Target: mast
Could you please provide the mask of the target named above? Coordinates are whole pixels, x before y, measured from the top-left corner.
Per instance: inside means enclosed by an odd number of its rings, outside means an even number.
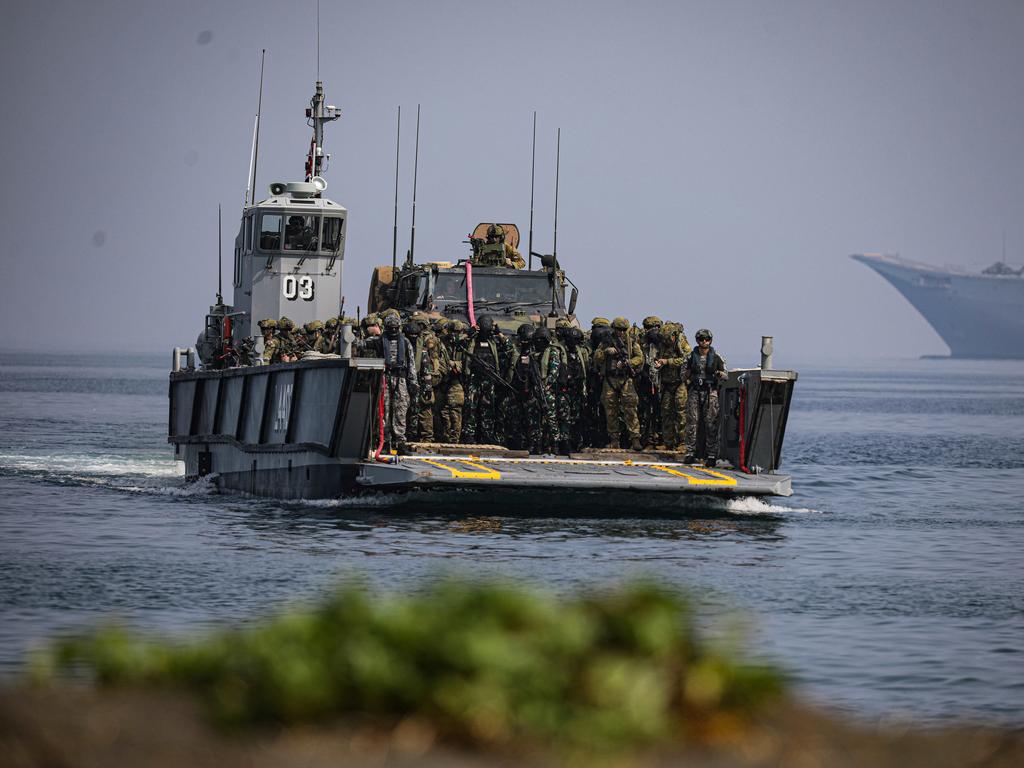
[[[310,148],[305,165],[305,178],[308,183],[314,177],[323,175],[325,157],[323,150],[324,124],[337,119],[341,116],[340,110],[333,106],[324,104],[324,91],[322,81],[316,80],[315,92],[305,113],[313,130]]]

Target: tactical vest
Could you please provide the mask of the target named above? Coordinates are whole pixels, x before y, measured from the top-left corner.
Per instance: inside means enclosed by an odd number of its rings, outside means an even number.
[[[475,262],[479,266],[505,266],[505,262],[506,256],[504,243],[498,242],[496,243],[486,243],[480,246]]]
[[[479,361],[483,365],[497,371],[499,367],[499,358],[496,343],[492,337],[487,339],[473,339],[471,352]]]
[[[513,387],[519,392],[524,393],[532,392],[537,378],[537,371],[535,365],[535,359],[528,345],[517,346],[513,365],[511,370]]]
[[[717,391],[719,380],[717,374],[719,358],[713,347],[709,347],[705,364],[702,371],[701,358],[699,348],[692,350],[688,362],[688,367],[690,374],[689,388],[704,391]]]
[[[385,367],[388,373],[402,374],[406,372],[408,366],[406,338],[403,334],[399,333],[395,339],[388,338],[386,335],[382,337],[382,355],[385,362]]]
[[[548,381],[552,351],[559,352],[560,348],[555,343],[549,343],[542,353],[540,360],[540,374],[541,380],[545,383],[549,383]],[[554,382],[550,383],[564,384],[563,373],[565,365],[560,365],[558,379]]]
[[[631,342],[627,339],[624,349],[613,343],[606,344],[605,349],[614,348],[618,350],[618,354],[614,356],[608,355],[606,352],[604,359],[604,377],[620,379],[629,377],[630,374],[628,365],[624,365],[620,368],[615,367],[618,361],[627,362],[630,356],[630,350]]]

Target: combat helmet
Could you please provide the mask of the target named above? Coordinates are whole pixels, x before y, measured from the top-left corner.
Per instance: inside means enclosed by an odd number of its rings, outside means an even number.
[[[267,318],[259,321],[258,326],[264,333],[270,330],[276,330],[278,326],[278,322],[272,318]]]
[[[398,312],[396,310],[393,314],[389,313],[385,313],[383,324],[383,327],[388,330],[395,330],[401,327],[401,320]]]
[[[624,331],[629,329],[630,327],[629,321],[624,317],[619,316],[615,318],[611,323],[611,327],[613,330]]]
[[[290,332],[295,330],[295,323],[291,319],[286,316],[282,316],[278,322],[278,327],[280,331],[286,332]]]
[[[460,320],[454,319],[447,323],[446,329],[451,333],[458,333],[465,332],[467,328],[466,324]]]
[[[529,342],[532,337],[534,336],[536,328],[532,323],[522,323],[517,329],[516,333],[517,337],[520,342]]]
[[[503,227],[499,224],[491,224],[487,230],[487,238],[493,238],[499,241],[503,241],[505,235]]]
[[[655,316],[649,316],[643,319],[642,325],[644,329],[648,330],[654,327],[659,327],[663,325],[663,321],[659,317]]]
[[[594,318],[591,322],[592,327],[607,327],[611,325],[610,321],[604,317],[599,316]]]
[[[339,326],[343,325],[356,326],[357,324],[356,318],[351,316],[344,316],[339,318],[338,319],[338,324]]]
[[[339,324],[339,317],[331,317],[326,321],[324,325],[325,329],[329,331],[333,331]]]
[[[304,324],[303,329],[307,334],[311,334],[324,329],[324,323],[319,320],[313,320]]]
[[[704,338],[708,339],[709,341],[713,340],[713,336],[710,330],[705,328],[701,328],[695,333],[695,338],[698,342]]]

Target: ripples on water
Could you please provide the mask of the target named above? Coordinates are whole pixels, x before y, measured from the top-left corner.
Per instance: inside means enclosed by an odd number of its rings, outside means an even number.
[[[785,446],[785,470],[794,474],[794,497],[768,501],[747,499],[682,506],[674,513],[644,510],[642,500],[631,499],[619,514],[595,516],[583,508],[568,510],[572,517],[532,516],[527,497],[516,515],[488,515],[494,497],[459,493],[408,500],[396,514],[392,498],[285,503],[218,494],[211,482],[185,483],[166,443],[167,369],[160,358],[3,355],[0,360],[0,675],[15,675],[25,648],[52,634],[117,615],[145,629],[181,633],[249,617],[319,594],[350,573],[384,588],[415,589],[422,579],[446,569],[525,580],[559,590],[614,583],[630,575],[650,575],[693,590],[705,602],[714,628],[726,632],[740,609],[752,622],[747,645],[787,666],[807,696],[862,716],[901,716],[926,721],[955,717],[1021,723],[1024,695],[1024,364],[1013,362],[907,361],[842,368],[801,370]]]

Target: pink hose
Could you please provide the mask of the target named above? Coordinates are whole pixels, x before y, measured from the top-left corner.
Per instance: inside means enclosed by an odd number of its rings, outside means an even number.
[[[476,321],[474,308],[473,295],[472,270],[472,264],[467,261],[466,266],[467,298],[468,313],[470,326],[476,326]]]

